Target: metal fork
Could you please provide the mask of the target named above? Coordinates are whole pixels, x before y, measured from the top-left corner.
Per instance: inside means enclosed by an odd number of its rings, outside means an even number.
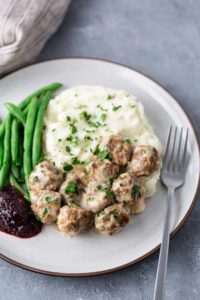
[[[187,161],[188,132],[188,129],[184,130],[183,127],[178,135],[178,129],[171,126],[169,131],[163,162],[163,166],[161,172],[161,180],[163,184],[167,187],[168,191],[166,206],[166,210],[164,227],[162,240],[158,263],[157,272],[154,291],[154,300],[164,300],[164,288],[166,276],[168,257],[169,244],[171,227],[172,202],[174,199],[174,191],[183,185],[185,180],[185,176]]]

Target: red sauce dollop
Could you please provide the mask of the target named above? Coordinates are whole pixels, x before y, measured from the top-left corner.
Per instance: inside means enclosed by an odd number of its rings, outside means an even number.
[[[0,231],[8,233],[21,238],[29,238],[34,236],[40,233],[42,226],[41,222],[37,221],[32,211],[28,202],[24,198],[22,194],[13,186],[10,186],[3,189],[5,190],[0,191]]]

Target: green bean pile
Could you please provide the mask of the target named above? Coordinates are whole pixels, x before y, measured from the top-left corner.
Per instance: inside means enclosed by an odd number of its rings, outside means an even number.
[[[4,103],[9,112],[5,120],[0,125],[0,189],[1,191],[8,182],[16,187],[24,196],[26,200],[30,201],[28,180],[31,172],[34,168],[42,159],[42,141],[43,119],[44,114],[49,102],[53,98],[53,93],[63,85],[59,83],[54,83],[42,88],[26,98],[17,106],[11,103]]]

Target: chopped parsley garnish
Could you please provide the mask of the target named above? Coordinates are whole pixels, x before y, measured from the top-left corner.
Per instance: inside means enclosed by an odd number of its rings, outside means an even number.
[[[107,112],[105,111],[109,111],[108,110],[104,108],[99,104],[98,103],[97,108],[98,108],[102,111]]]
[[[40,181],[39,177],[38,176],[34,176],[36,177],[33,177],[33,182],[35,183],[39,183]]]
[[[107,151],[109,150],[104,150],[100,151],[97,155],[99,158],[103,159],[107,159],[112,160],[112,155]]]
[[[109,178],[109,183],[111,187],[113,183],[113,178]]]
[[[81,165],[85,163],[81,161],[77,158],[79,157],[75,157],[72,162],[73,165],[77,165],[81,164]]]
[[[65,162],[64,161],[63,167],[64,171],[68,172],[72,170],[73,168],[73,166]]]
[[[77,123],[77,120],[75,119],[72,121],[70,116],[67,116],[66,118],[68,122],[72,122],[69,124],[71,129],[71,133],[74,134],[77,132],[77,126],[76,128],[75,123]]]
[[[90,141],[94,141],[92,140],[94,139],[89,136],[85,136],[84,139],[85,142]]]
[[[99,158],[103,159],[107,159],[112,160],[112,155],[108,152],[107,148],[105,148],[102,150],[101,151],[98,144],[93,152],[93,154],[98,156]]]
[[[125,139],[124,142],[124,143],[131,144],[131,141],[129,139]]]
[[[110,100],[114,98],[114,96],[110,95],[108,95],[107,98],[107,100]]]
[[[53,132],[57,129],[53,128],[55,129],[52,129],[52,133]]]
[[[131,108],[135,108],[137,106],[133,104],[129,104],[130,109]]]
[[[99,214],[99,216],[103,216],[107,214],[106,213],[105,211],[101,211]]]
[[[67,204],[69,208],[70,208],[74,206],[74,203],[72,202],[68,202],[68,204]]]
[[[79,141],[79,137],[77,136],[69,136],[68,138],[67,136],[67,141],[72,144],[76,146],[78,146]]]
[[[88,123],[89,127],[92,127],[97,128],[101,126],[102,124],[101,123],[97,121],[98,122],[93,122],[89,120]]]
[[[81,105],[76,106],[75,109],[80,109],[87,108],[87,105],[79,104]]]
[[[97,188],[99,191],[104,192],[109,200],[112,201],[114,200],[114,193],[107,187],[100,185],[98,185]]]
[[[99,144],[98,143],[95,149],[94,148],[93,154],[96,155],[100,152]]]
[[[46,196],[45,199],[44,199],[47,204],[49,204],[51,202],[56,202],[60,201],[60,198],[52,198],[48,196]]]
[[[88,202],[93,201],[93,198],[91,197],[89,197],[85,200]]]
[[[78,187],[75,181],[69,181],[68,185],[65,187],[65,193],[70,193],[77,194],[78,196],[79,192]]]
[[[115,106],[113,105],[112,111],[116,111],[122,107],[121,105],[117,106]]]
[[[113,215],[116,221],[119,223],[121,222],[121,218],[118,211],[116,210],[114,210],[113,213]]]
[[[90,120],[91,116],[91,115],[86,112],[86,111],[82,111],[84,112],[80,113],[80,118],[86,121],[86,122]]]
[[[71,133],[74,134],[77,132],[77,128],[72,122],[70,125],[71,129]]]
[[[61,142],[63,140],[60,138],[59,137],[58,142]]]
[[[72,135],[71,137],[70,135],[68,138],[67,136],[67,141],[71,143],[72,143],[73,139]]]
[[[101,114],[101,120],[104,122],[106,120],[107,116],[107,114],[103,113],[105,114]]]
[[[66,146],[66,152],[71,153],[71,148],[68,146]]]
[[[43,212],[42,217],[45,217],[48,213],[48,209],[46,207]]]
[[[136,199],[140,197],[141,197],[141,186],[139,185],[135,185],[132,187],[132,191],[131,192],[133,197]]]
[[[134,142],[138,142],[137,138],[136,140],[135,138]]]

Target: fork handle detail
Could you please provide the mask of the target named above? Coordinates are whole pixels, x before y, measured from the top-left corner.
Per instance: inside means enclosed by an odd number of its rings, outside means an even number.
[[[174,191],[173,187],[168,189],[168,194],[166,204],[166,212],[165,219],[164,228],[161,246],[160,251],[158,264],[156,277],[153,300],[163,300],[164,298],[164,288],[166,276],[168,257],[169,243],[171,227],[172,204],[172,200],[174,197]]]

